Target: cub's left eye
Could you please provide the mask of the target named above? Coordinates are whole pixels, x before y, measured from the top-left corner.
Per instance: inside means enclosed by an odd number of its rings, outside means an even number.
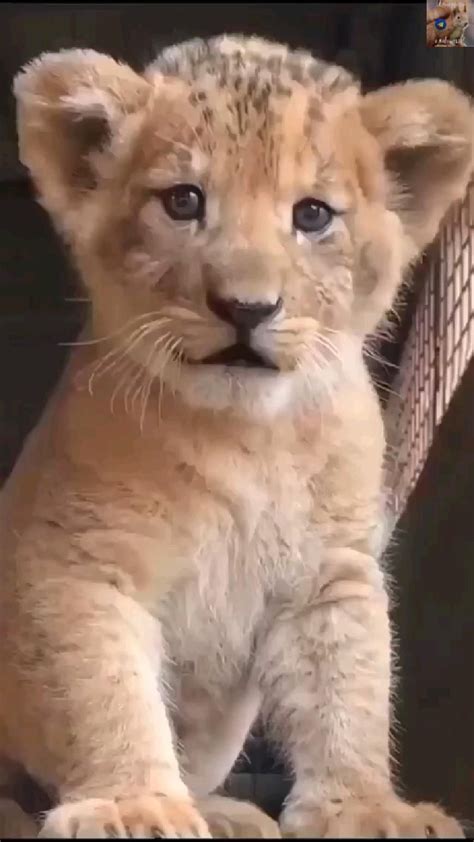
[[[191,221],[193,220],[202,221],[205,213],[205,199],[201,190],[197,187],[193,185],[183,184],[179,184],[161,191],[159,195],[164,208],[170,218],[177,221]]]
[[[328,205],[323,202],[313,198],[305,198],[293,206],[293,225],[295,229],[305,233],[323,233],[330,225],[334,217],[335,213]]]

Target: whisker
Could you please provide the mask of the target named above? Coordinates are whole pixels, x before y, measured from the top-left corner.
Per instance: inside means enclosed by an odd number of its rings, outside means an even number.
[[[376,362],[385,367],[390,368],[394,370],[398,370],[399,366],[395,363],[388,360],[378,353],[377,350],[367,345],[363,345],[363,352],[364,356]]]
[[[152,380],[155,377],[151,375],[148,370],[149,366],[158,346],[165,341],[165,347],[173,338],[169,331],[161,336],[154,342],[143,368],[144,376],[144,380],[140,384],[133,397],[131,403],[131,413],[133,414],[135,410],[135,405],[146,386],[148,377],[152,376]]]
[[[336,346],[331,342],[320,334],[316,334],[315,337],[316,342],[330,352],[335,359],[340,360],[340,353]]]
[[[126,351],[121,347],[112,350],[99,360],[94,367],[89,377],[88,384],[88,392],[92,397],[93,391],[93,384],[95,379],[103,376],[106,372],[115,369],[126,357]]]
[[[160,388],[158,410],[158,423],[161,423],[161,405],[163,393],[164,381],[163,375],[164,369],[174,349],[180,344],[181,339],[168,335],[168,338],[164,346],[159,352],[159,357],[165,356],[165,360],[160,365],[161,371],[159,380],[160,384]],[[150,375],[140,390],[142,394],[142,405],[140,419],[140,430],[143,435],[143,432],[147,407],[152,386],[156,378],[156,375]],[[156,351],[157,342],[151,351]]]
[[[178,385],[179,379],[178,376],[181,370],[182,353],[180,351],[175,359],[175,366],[173,379],[172,384],[172,392],[175,396]],[[174,345],[169,352],[168,359],[167,364],[172,360],[177,349],[179,345]]]
[[[140,326],[133,331],[126,344],[113,349],[100,359],[99,363],[95,367],[89,379],[89,392],[92,396],[92,388],[93,382],[96,377],[101,377],[108,371],[114,368],[116,364],[128,354],[147,336],[158,328],[161,324],[169,319],[164,318],[155,321],[150,324]],[[112,362],[106,362],[112,358]]]
[[[143,381],[139,386],[134,395],[131,402],[131,412],[134,413],[135,409],[135,405],[138,399],[145,387],[150,376],[149,370],[149,366],[158,346],[164,341],[166,345],[167,340],[171,335],[167,332],[156,340],[153,344],[144,366],[143,369],[144,377]]]
[[[151,375],[149,373],[146,369],[142,369],[141,375],[142,373],[141,381],[138,386],[132,398],[131,403],[131,413],[133,417],[135,413],[135,408],[142,394],[148,380]]]
[[[184,355],[182,349],[179,349],[176,359],[176,373],[175,380],[176,378],[176,383],[179,383],[179,379],[182,371],[184,360]]]
[[[138,373],[132,379],[127,389],[125,396],[125,408],[128,415],[129,411],[133,414],[137,393],[140,394],[143,384],[141,383],[131,400],[130,410],[129,409],[128,401],[131,392],[136,383],[140,381],[140,377],[147,372],[149,364],[153,356],[155,350],[159,343],[165,340],[170,334],[168,332],[161,336],[154,342],[144,365],[141,365]]]
[[[161,365],[161,372],[163,373],[167,365],[168,365],[172,358],[173,353],[180,344],[182,340],[178,338],[173,341],[168,342],[165,347],[159,352],[165,357]],[[176,383],[171,384],[172,393],[175,394]]]
[[[162,422],[162,404],[164,387],[164,383],[163,378],[159,378],[159,386],[158,409],[158,424],[159,426]]]
[[[142,435],[143,433],[146,410],[148,403],[151,390],[155,377],[150,374],[143,391],[142,403],[142,407],[140,417],[140,431]]]
[[[139,392],[141,389],[141,385],[140,381],[144,374],[144,367],[140,366],[138,371],[133,377],[130,382],[124,395],[124,400],[125,410],[127,414],[133,413],[133,408],[135,401],[136,391],[131,399],[131,403],[129,406],[129,401],[130,395],[137,382],[139,383],[138,390]]]
[[[307,365],[302,363],[304,361],[298,361],[297,365],[305,383],[306,389],[305,403],[309,403],[310,399],[312,401],[314,394],[314,383],[312,382],[310,370],[308,372]],[[312,349],[306,346],[306,351],[310,358],[312,366],[315,367],[318,378],[318,382],[322,383],[321,370],[321,366],[315,357]],[[324,428],[323,413],[318,401],[315,405],[319,412],[322,434],[324,434]]]
[[[325,325],[324,328],[324,333],[329,333],[335,335],[341,335],[341,330],[339,329],[332,328],[328,326]]]
[[[328,366],[328,359],[323,357],[322,356],[314,345],[306,343],[304,346],[309,358],[316,369],[319,383],[324,389],[329,400],[331,406],[333,406],[334,400],[334,390],[328,382],[325,376]],[[321,363],[323,359],[324,364]]]
[[[156,375],[150,375],[143,388],[142,403],[142,407],[140,419],[140,430],[143,435],[144,424],[146,413],[146,411],[152,386],[156,378]],[[182,341],[178,338],[175,339],[174,343],[172,343],[173,338],[172,335],[158,354],[166,353],[168,347],[172,342],[170,353],[172,353],[173,349]],[[166,364],[166,361],[162,366],[162,372]],[[161,383],[163,379],[161,378]]]
[[[126,360],[124,365],[119,366],[119,370],[124,368],[124,372],[113,392],[110,403],[110,409],[112,414],[114,414],[114,410],[115,402],[116,398],[120,392],[122,387],[126,384],[129,378],[130,371],[134,372],[135,368],[139,368],[139,364],[133,362],[129,360]]]
[[[306,388],[308,392],[312,392],[312,387],[309,370],[304,366],[302,361],[298,360],[297,363],[297,367],[301,376],[302,376],[305,382]]]
[[[59,343],[59,347],[66,347],[85,346],[98,344],[104,342],[117,336],[129,329],[136,322],[159,314],[163,311],[150,311],[149,313],[145,313],[135,317],[127,322],[115,331],[103,337],[96,338],[89,340],[77,340],[69,342],[63,342]]]

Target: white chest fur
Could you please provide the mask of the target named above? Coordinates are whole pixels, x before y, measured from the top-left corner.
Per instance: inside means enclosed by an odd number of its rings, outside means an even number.
[[[304,571],[316,574],[319,557],[317,536],[311,521],[311,494],[302,472],[297,472],[291,460],[280,459],[279,463],[263,468],[242,459],[237,470],[212,474],[208,466],[207,481],[210,489],[212,510],[206,529],[196,526],[196,532],[206,536],[189,549],[194,555],[186,576],[172,588],[159,609],[172,675],[193,677],[202,685],[228,688],[238,682],[250,665],[255,637],[275,603]]]

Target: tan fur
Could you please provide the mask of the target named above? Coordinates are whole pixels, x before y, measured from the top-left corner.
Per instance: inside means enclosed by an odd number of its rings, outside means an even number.
[[[409,83],[364,96],[346,71],[261,40],[226,37],[207,43],[197,41],[168,50],[142,75],[92,51],[67,51],[33,61],[15,80],[21,157],[38,185],[41,200],[69,244],[92,301],[92,320],[40,425],[32,435],[2,495],[0,751],[49,788],[59,804],[46,818],[43,835],[125,834],[206,835],[206,824],[192,803],[223,783],[256,716],[261,714],[296,775],[282,821],[284,832],[302,835],[423,835],[428,824],[440,835],[461,832],[438,808],[407,807],[393,794],[389,771],[389,634],[384,580],[378,564],[384,437],[379,405],[362,360],[362,344],[392,302],[404,270],[435,234],[447,206],[464,193],[472,165],[473,115],[467,98],[439,80]],[[234,342],[234,330],[205,306],[209,290],[251,303],[284,300],[281,314],[255,329],[253,343],[279,367],[279,372],[192,364]],[[207,196],[206,225],[174,223],[166,215],[155,191],[177,182],[199,183]],[[323,237],[294,236],[292,205],[310,194],[342,212]],[[243,811],[242,828],[256,817],[224,801],[212,803],[213,823]]]

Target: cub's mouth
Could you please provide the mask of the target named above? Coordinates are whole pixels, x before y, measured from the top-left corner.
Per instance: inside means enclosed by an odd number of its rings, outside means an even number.
[[[207,365],[223,365],[227,367],[256,368],[276,371],[280,370],[273,362],[256,351],[246,344],[239,342],[210,355],[198,361],[191,362]]]

